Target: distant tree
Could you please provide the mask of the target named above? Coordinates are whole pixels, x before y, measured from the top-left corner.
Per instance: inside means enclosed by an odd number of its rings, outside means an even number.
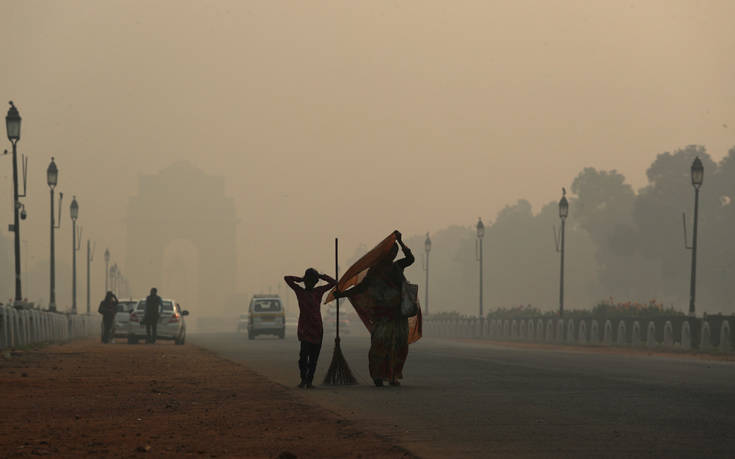
[[[657,283],[650,280],[659,276],[657,264],[643,257],[641,253],[637,230],[632,215],[636,200],[636,195],[631,185],[627,184],[624,176],[615,170],[607,171],[599,171],[593,168],[585,168],[574,180],[571,188],[576,197],[575,213],[570,216],[570,221],[577,221],[581,227],[585,229],[595,244],[596,267],[602,289],[598,294],[600,298],[614,297],[620,299],[637,300],[654,298],[659,291]]]
[[[667,152],[659,154],[647,172],[649,184],[640,191],[633,210],[633,219],[636,226],[639,251],[649,259],[658,261],[660,276],[659,291],[663,292],[659,299],[669,303],[674,303],[683,309],[687,307],[689,291],[690,252],[684,249],[684,243],[682,225],[682,212],[686,212],[688,219],[688,234],[690,242],[692,237],[693,201],[693,191],[691,183],[690,168],[693,160],[697,156],[703,161],[705,170],[705,185],[700,196],[699,245],[699,257],[700,274],[707,272],[715,242],[709,235],[718,211],[719,203],[719,193],[715,184],[710,181],[717,173],[717,166],[702,146],[691,145],[672,153]],[[706,292],[706,285],[712,281],[711,276],[700,276],[700,292]],[[699,297],[704,299],[706,294]]]
[[[465,268],[464,264],[471,263],[472,258],[465,260],[462,248],[466,240],[474,234],[474,230],[468,227],[454,225],[444,229],[431,233],[432,247],[429,258],[430,262],[429,270],[430,280],[430,313],[435,313],[456,311],[466,314],[470,313],[473,296],[477,286],[475,278],[464,277]],[[424,268],[426,261],[424,246],[425,234],[409,236],[403,239],[413,252],[417,262],[406,271],[406,276],[412,282],[419,284],[419,295],[423,306],[424,299],[425,273]]]

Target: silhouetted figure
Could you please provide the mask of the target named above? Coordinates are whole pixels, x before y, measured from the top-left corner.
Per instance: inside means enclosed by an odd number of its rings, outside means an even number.
[[[157,288],[152,288],[149,295],[146,299],[143,323],[145,323],[147,336],[146,341],[148,343],[155,343],[157,335],[157,325],[163,308],[161,297],[157,295]]]
[[[322,343],[323,329],[320,307],[323,294],[336,285],[336,281],[326,274],[319,274],[314,268],[308,268],[302,278],[294,276],[285,276],[284,280],[294,291],[297,297],[300,310],[297,335],[300,342],[300,357],[298,363],[301,379],[298,388],[313,388],[312,383]],[[315,288],[320,278],[328,283]],[[297,282],[304,282],[304,287],[299,286]]]
[[[403,271],[415,261],[410,249],[403,243],[401,233],[395,230],[397,242],[385,256],[369,270],[362,282],[355,287],[343,292],[335,291],[334,296],[339,298],[352,296],[369,290],[380,300],[372,312],[372,319],[375,323],[371,333],[371,345],[369,353],[369,370],[376,386],[383,386],[384,379],[394,386],[400,385],[398,379],[403,378],[402,371],[408,352],[408,318],[402,315],[401,309],[402,297],[402,286],[405,280]],[[394,262],[399,250],[399,245],[405,257]]]
[[[103,343],[109,343],[113,336],[114,321],[118,305],[118,300],[112,291],[107,291],[105,298],[99,305],[98,312],[103,315],[103,325],[102,336],[101,338]]]

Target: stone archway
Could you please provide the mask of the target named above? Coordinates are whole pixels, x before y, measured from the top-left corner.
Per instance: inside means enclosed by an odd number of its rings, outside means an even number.
[[[235,293],[237,261],[236,248],[236,220],[234,201],[225,196],[224,177],[210,176],[187,162],[178,162],[154,175],[144,175],[140,177],[138,195],[130,198],[127,213],[127,260],[126,267],[135,296],[145,296],[149,287],[162,285],[164,251],[171,242],[179,239],[189,241],[197,250],[198,268],[198,279],[193,279],[199,305],[181,305],[195,310],[200,314],[225,312],[227,300]],[[177,292],[159,291],[163,297],[175,297]]]

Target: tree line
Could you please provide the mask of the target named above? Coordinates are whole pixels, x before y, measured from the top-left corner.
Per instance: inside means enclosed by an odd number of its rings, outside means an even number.
[[[694,201],[690,172],[691,163],[697,155],[704,164],[705,178],[700,193],[697,277],[697,313],[735,313],[735,240],[732,236],[735,220],[735,146],[719,163],[713,160],[703,146],[691,145],[674,151],[659,154],[647,170],[647,185],[635,191],[619,171],[585,168],[571,181],[566,236],[565,309],[589,309],[603,301],[648,303],[653,301],[685,312],[688,306],[691,252],[685,248],[681,213],[687,213],[687,244],[691,245]],[[558,201],[547,202],[536,214],[527,200],[521,199],[499,211],[493,222],[487,222],[484,240],[484,310],[530,304],[542,310],[558,309],[559,256],[555,249],[552,228],[559,225]],[[454,311],[475,316],[478,312],[479,277],[476,256],[477,239],[474,226],[454,225],[430,235],[433,243],[430,255],[430,312]],[[406,272],[412,282],[420,283],[422,298],[425,272],[424,235],[417,235],[405,239],[416,255],[417,263]]]

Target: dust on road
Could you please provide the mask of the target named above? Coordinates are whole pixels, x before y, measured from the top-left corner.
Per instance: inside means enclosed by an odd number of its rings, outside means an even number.
[[[299,457],[411,457],[410,453],[332,412],[309,403],[296,392],[268,380],[245,367],[193,346],[100,344],[88,341],[5,354],[0,360],[0,385],[3,389],[3,414],[0,418],[0,457],[48,455],[72,457],[87,456],[127,457],[146,454],[156,456],[205,455],[211,457],[247,456],[252,457],[291,457],[289,453]]]

